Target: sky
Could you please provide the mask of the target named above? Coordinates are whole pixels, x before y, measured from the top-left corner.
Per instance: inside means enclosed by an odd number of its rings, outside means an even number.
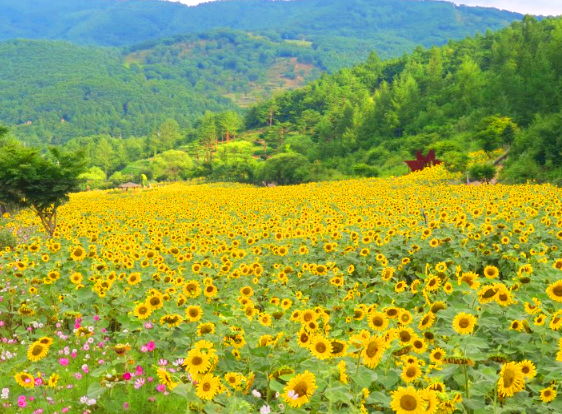
[[[562,15],[562,0],[455,0],[454,2],[458,4],[464,4],[472,6],[478,5],[476,6],[495,7],[501,9],[524,13],[539,15]],[[177,0],[182,3],[190,5],[193,5],[205,2],[201,0]]]

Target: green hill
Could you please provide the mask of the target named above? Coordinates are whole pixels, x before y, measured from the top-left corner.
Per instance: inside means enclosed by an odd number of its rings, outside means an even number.
[[[356,62],[358,55],[374,48],[382,57],[397,56],[414,49],[417,45],[430,46],[444,43],[451,38],[459,39],[476,33],[503,28],[512,21],[521,19],[523,15],[495,9],[459,6],[441,1],[362,0],[310,0],[288,1],[244,0],[214,1],[193,7],[167,1],[107,0],[0,0],[0,39],[22,38],[67,40],[75,43],[114,46],[132,45],[143,41],[187,33],[199,33],[221,28],[264,33],[269,37],[311,41],[315,47],[345,53],[341,55],[334,53],[333,59],[345,61],[350,59]]]
[[[262,128],[262,137],[284,152],[299,152],[319,167],[348,175],[381,174],[399,174],[408,171],[404,161],[411,158],[416,151],[432,149],[454,169],[463,173],[468,168],[466,154],[472,151],[485,151],[490,164],[498,154],[509,152],[509,157],[504,163],[503,177],[519,181],[530,179],[562,181],[562,47],[562,18],[540,21],[527,16],[523,22],[514,23],[507,29],[429,49],[418,48],[411,54],[395,60],[381,61],[374,53],[366,63],[320,79],[300,89],[282,94],[249,110],[246,117],[246,126],[251,129]]]
[[[242,33],[222,30],[199,35],[187,35],[122,49],[75,45],[58,41],[17,40],[0,43],[0,120],[11,127],[15,135],[31,142],[61,143],[73,137],[103,134],[126,137],[147,135],[168,118],[174,118],[183,129],[191,127],[206,111],[217,111],[245,106],[259,99],[270,98],[275,91],[295,88],[318,76],[323,64],[308,47],[282,41],[276,42]]]

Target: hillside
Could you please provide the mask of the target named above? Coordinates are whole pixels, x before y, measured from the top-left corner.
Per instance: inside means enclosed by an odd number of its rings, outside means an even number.
[[[523,18],[520,14],[486,8],[457,6],[440,1],[364,0],[311,0],[289,1],[239,0],[210,2],[191,7],[166,1],[66,0],[0,0],[0,40],[16,38],[51,39],[65,40],[80,44],[123,46],[179,34],[198,33],[220,28],[259,32],[270,37],[311,41],[314,47],[331,51],[333,59],[339,61],[339,67],[365,58],[369,50],[374,48],[383,57],[395,57],[412,50],[418,45],[429,46],[445,43],[450,38],[458,39],[481,32],[503,28],[511,22]]]
[[[562,122],[562,18],[548,19],[540,22],[530,16],[504,30],[426,50],[419,48],[414,53],[395,60],[381,61],[374,53],[366,63],[320,79],[298,90],[286,93],[250,109],[246,118],[247,128],[263,130],[261,137],[288,153],[297,152],[326,171],[334,170],[347,175],[403,174],[408,170],[403,160],[411,159],[416,151],[433,149],[453,170],[465,173],[468,167],[467,153],[481,151],[486,154],[482,162],[490,162],[503,153],[509,153],[502,177],[516,181],[535,179],[562,182],[561,136]]]
[[[318,76],[321,62],[312,55],[308,47],[282,41],[276,42],[233,31],[217,31],[199,35],[187,35],[139,45],[123,49],[80,46],[58,41],[18,40],[0,43],[0,120],[11,127],[17,136],[30,142],[62,143],[70,138],[104,133],[123,137],[147,135],[168,118],[174,118],[183,129],[191,127],[206,111],[218,111],[247,105],[261,99],[270,97],[275,91],[295,88]]]

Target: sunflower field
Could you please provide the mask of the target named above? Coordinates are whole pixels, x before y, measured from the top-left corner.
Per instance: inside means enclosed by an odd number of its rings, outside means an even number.
[[[562,377],[562,189],[549,185],[458,185],[438,166],[405,177],[345,181],[270,188],[220,184],[192,185],[181,183],[130,193],[94,191],[72,195],[69,203],[60,209],[60,224],[52,240],[39,233],[35,217],[29,212],[0,218],[2,229],[30,236],[0,251],[0,412],[5,413],[234,413],[387,413],[410,414],[457,413],[562,413],[562,399],[558,395]]]

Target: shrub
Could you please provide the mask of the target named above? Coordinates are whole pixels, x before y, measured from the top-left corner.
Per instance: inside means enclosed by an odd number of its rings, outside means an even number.
[[[496,169],[493,165],[489,164],[474,164],[469,170],[469,175],[471,180],[475,180],[479,181],[482,180],[488,181],[494,178],[496,174]]]
[[[0,229],[0,250],[4,250],[7,247],[14,248],[17,244],[17,240],[16,238],[10,230],[6,229]]]

